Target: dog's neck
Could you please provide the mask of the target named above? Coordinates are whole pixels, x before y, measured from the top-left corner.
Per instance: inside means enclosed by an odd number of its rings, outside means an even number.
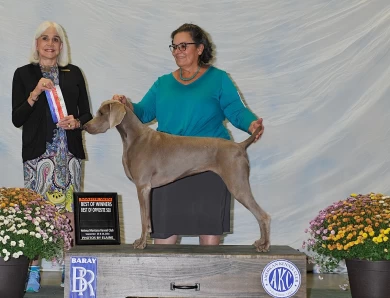
[[[130,141],[130,143],[132,142],[141,135],[142,135],[145,129],[150,129],[139,120],[138,118],[130,108],[126,106],[125,109],[126,109],[126,113],[121,123],[118,125],[116,127],[121,136],[122,140],[126,139]]]

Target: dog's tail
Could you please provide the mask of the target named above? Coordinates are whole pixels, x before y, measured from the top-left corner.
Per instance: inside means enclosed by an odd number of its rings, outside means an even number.
[[[256,135],[259,133],[262,128],[262,125],[260,125],[251,136],[250,136],[244,141],[238,144],[246,149],[252,144],[255,139]]]

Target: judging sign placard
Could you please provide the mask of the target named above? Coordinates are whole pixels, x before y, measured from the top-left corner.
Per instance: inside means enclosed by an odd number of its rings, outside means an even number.
[[[95,245],[120,244],[120,239],[119,218],[117,197],[117,193],[97,193],[75,192],[74,195],[75,232],[75,241],[77,245],[83,244],[88,245]]]

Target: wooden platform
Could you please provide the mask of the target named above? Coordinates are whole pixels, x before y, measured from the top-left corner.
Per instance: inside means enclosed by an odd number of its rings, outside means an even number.
[[[275,260],[286,260],[294,264],[301,275],[300,285],[293,284],[298,289],[292,297],[306,298],[306,255],[286,246],[272,246],[269,253],[257,253],[253,246],[232,245],[210,246],[188,245],[149,245],[145,250],[135,250],[131,245],[89,246],[79,245],[66,252],[66,275],[64,297],[68,298],[70,290],[69,279],[70,257],[96,257],[98,261],[97,290],[96,297],[100,298],[151,297],[205,297],[212,298],[243,297],[247,298],[272,297],[264,289],[262,283],[262,275],[263,269]],[[280,279],[281,285],[281,297],[291,297],[283,294],[285,280]],[[182,289],[175,287],[195,287],[197,289]],[[280,274],[285,271],[279,270]],[[279,276],[286,279],[287,277]]]

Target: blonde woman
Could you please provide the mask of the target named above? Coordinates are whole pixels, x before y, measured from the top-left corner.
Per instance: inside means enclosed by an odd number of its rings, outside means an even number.
[[[67,215],[73,223],[73,208],[72,203],[73,191],[80,191],[81,179],[81,163],[85,156],[82,140],[81,127],[92,118],[85,82],[82,73],[78,67],[69,63],[69,54],[67,41],[62,27],[54,22],[46,21],[38,26],[33,39],[30,56],[30,64],[17,68],[14,74],[12,88],[12,122],[17,128],[22,127],[22,152],[24,179],[25,187],[34,190],[55,204],[60,211]],[[40,282],[38,260],[33,260],[31,268],[27,288],[27,292],[39,292]],[[50,92],[61,92],[63,96],[64,109],[59,117],[52,115],[53,110],[49,102]]]

